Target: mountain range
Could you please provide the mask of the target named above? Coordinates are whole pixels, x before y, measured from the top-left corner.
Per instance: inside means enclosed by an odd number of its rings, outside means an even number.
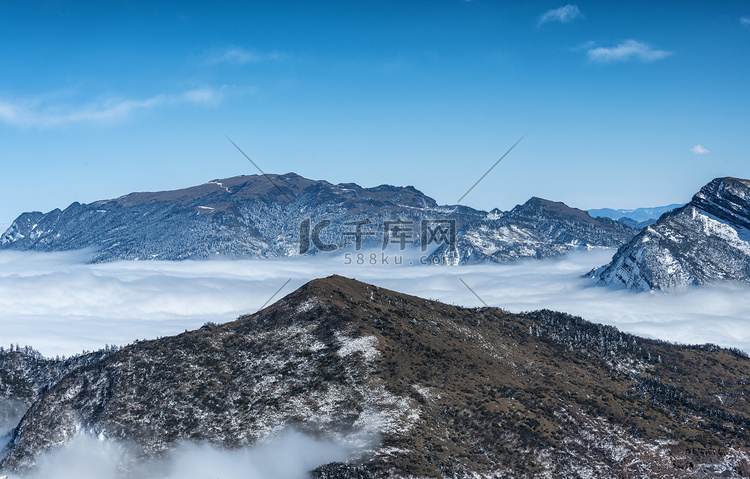
[[[687,205],[662,215],[656,223],[645,228],[616,252],[611,263],[589,273],[602,284],[624,285],[635,290],[666,290],[692,285],[698,285],[721,281],[733,281],[750,283],[750,180],[727,177],[714,179],[702,188]]]
[[[680,207],[684,206],[684,204],[673,204],[665,206],[630,209],[613,209],[609,208],[591,209],[586,211],[593,217],[604,217],[611,218],[640,229],[656,222],[660,216],[667,212],[671,211]]]
[[[598,246],[617,247],[632,238],[639,230],[607,218],[591,218],[586,212],[536,197],[506,213],[498,210],[487,212],[460,205],[442,206],[415,188],[384,185],[372,188],[363,188],[353,183],[333,184],[289,173],[284,175],[253,175],[217,180],[183,190],[130,194],[119,198],[86,204],[74,203],[63,210],[56,209],[47,213],[31,212],[21,214],[0,238],[0,249],[44,251],[59,251],[92,248],[94,261],[208,258],[217,255],[254,258],[294,256],[325,251],[387,248],[394,253],[408,248],[420,250],[426,256],[441,248],[429,260],[456,263],[479,261],[510,261],[520,258],[542,258],[561,254],[572,249]]]
[[[145,464],[187,440],[232,449],[250,446],[291,426],[308,435],[325,438],[371,437],[373,442],[346,461],[326,464],[310,472],[316,478],[411,477],[571,477],[624,478],[749,477],[750,411],[745,380],[750,376],[750,360],[744,353],[712,345],[681,346],[634,336],[561,313],[546,310],[516,315],[497,308],[463,308],[410,296],[338,276],[312,281],[263,310],[231,322],[89,355],[77,367],[64,371],[63,362],[37,358],[25,348],[0,352],[0,360],[20,365],[5,372],[0,383],[0,397],[31,403],[5,450],[1,471],[31,471],[43,453],[83,435],[133,445],[132,457],[123,459],[123,478],[133,464]]]
[[[642,209],[645,216],[666,210],[656,222],[640,229],[635,219],[596,217],[564,204],[535,197],[509,211],[494,209],[488,212],[460,205],[438,205],[436,201],[413,187],[381,186],[367,189],[352,183],[334,184],[289,173],[284,175],[251,175],[213,181],[183,190],[130,194],[123,197],[86,204],[75,203],[63,210],[22,213],[0,238],[0,250],[62,251],[91,248],[92,262],[123,260],[173,260],[206,258],[218,255],[253,258],[286,257],[341,251],[363,254],[379,250],[390,256],[421,253],[420,263],[450,265],[554,257],[575,249],[598,247],[619,248],[611,263],[588,273],[601,284],[622,284],[634,290],[668,290],[675,287],[727,280],[750,283],[750,181],[734,178],[717,178],[706,185],[685,206]]]

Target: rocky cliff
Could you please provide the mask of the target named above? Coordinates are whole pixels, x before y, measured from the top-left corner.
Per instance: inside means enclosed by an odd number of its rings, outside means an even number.
[[[677,287],[723,281],[750,282],[750,181],[736,178],[717,178],[703,187],[686,206],[664,215],[654,224],[645,228],[629,242],[620,248],[610,264],[591,274],[604,284],[623,284],[629,288],[642,291],[653,290],[666,290]]]

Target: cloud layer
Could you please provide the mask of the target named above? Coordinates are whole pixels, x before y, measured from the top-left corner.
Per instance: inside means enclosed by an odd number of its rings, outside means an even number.
[[[609,62],[637,60],[647,62],[659,60],[670,56],[672,52],[656,49],[651,46],[647,43],[630,39],[624,41],[613,47],[595,47],[588,49],[587,53],[590,60],[603,63]]]
[[[542,25],[551,22],[568,23],[578,18],[583,17],[577,5],[567,4],[567,5],[554,9],[548,11],[541,15],[539,20],[538,25]]]
[[[217,106],[231,92],[237,93],[237,88],[223,86],[218,88],[207,87],[198,88],[175,94],[162,94],[143,99],[132,99],[112,98],[83,105],[73,105],[51,104],[41,99],[23,100],[0,100],[0,122],[13,126],[41,128],[51,128],[83,123],[110,123],[127,118],[139,111],[143,111],[161,107],[188,104],[210,107]]]
[[[461,280],[488,304],[516,312],[547,308],[579,315],[591,321],[610,324],[628,332],[684,343],[712,342],[750,351],[750,289],[744,285],[724,285],[693,287],[670,293],[636,293],[626,290],[595,286],[592,281],[578,277],[593,268],[609,262],[614,250],[599,250],[572,253],[558,259],[521,261],[510,265],[442,266],[394,266],[392,257],[389,265],[345,265],[344,256],[325,256],[287,260],[242,261],[124,262],[88,265],[86,253],[0,253],[0,328],[3,342],[34,346],[46,355],[67,355],[112,344],[124,345],[136,339],[149,339],[197,328],[207,321],[227,322],[242,314],[256,312],[286,281],[291,279],[274,301],[310,280],[336,273],[418,296],[471,307],[483,305]]]
[[[579,315],[591,321],[613,325],[626,332],[683,343],[713,343],[750,350],[750,286],[731,284],[687,288],[669,293],[635,293],[627,290],[597,286],[580,275],[610,260],[614,250],[600,249],[572,253],[556,259],[522,261],[507,265],[445,266],[406,266],[412,258],[405,258],[404,266],[378,264],[346,265],[344,255],[266,261],[226,260],[167,262],[123,262],[89,265],[87,252],[55,253],[0,252],[0,326],[3,341],[35,346],[45,355],[69,354],[110,344],[126,344],[137,338],[153,338],[196,328],[207,321],[224,322],[255,311],[289,280],[274,302],[311,279],[336,273],[418,296],[471,307],[487,304],[515,312],[547,308]],[[337,442],[315,440],[290,430],[254,448],[230,451],[204,444],[184,444],[161,461],[134,465],[128,445],[82,435],[66,447],[47,454],[33,475],[10,479],[116,479],[123,463],[137,468],[135,477],[173,479],[276,477],[290,479],[306,477],[305,473],[318,465],[353,457],[372,447],[373,439],[354,434]],[[10,410],[9,420],[0,424],[0,441],[7,440],[8,429],[20,416],[13,404],[0,403],[0,414]]]

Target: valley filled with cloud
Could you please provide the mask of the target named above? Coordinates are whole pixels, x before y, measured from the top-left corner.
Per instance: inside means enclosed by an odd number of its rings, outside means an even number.
[[[377,264],[350,264],[344,255],[321,255],[309,258],[267,260],[139,261],[88,264],[89,251],[61,253],[0,252],[0,323],[3,345],[30,345],[46,356],[69,355],[110,345],[125,345],[137,339],[151,339],[198,328],[208,321],[220,323],[233,320],[277,300],[312,279],[338,274],[406,293],[468,307],[493,306],[516,312],[548,308],[578,315],[590,321],[612,325],[630,333],[682,343],[713,343],[750,352],[750,296],[747,285],[729,284],[692,287],[677,291],[640,293],[598,285],[580,275],[609,261],[615,250],[597,249],[573,252],[555,259],[521,261],[510,264],[490,264],[463,266],[419,265],[418,258],[405,258],[402,265],[394,265],[393,254],[384,265],[379,250]]]

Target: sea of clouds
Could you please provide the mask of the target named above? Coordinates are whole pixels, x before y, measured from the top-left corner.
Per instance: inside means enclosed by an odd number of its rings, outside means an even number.
[[[273,260],[138,261],[90,264],[91,251],[60,253],[0,252],[0,345],[31,345],[47,356],[69,355],[110,344],[125,345],[136,339],[150,339],[200,327],[204,322],[227,322],[277,300],[312,279],[338,274],[399,291],[462,306],[496,306],[515,312],[546,308],[575,314],[595,322],[608,324],[630,333],[682,343],[713,343],[750,352],[750,286],[730,284],[686,288],[668,293],[637,293],[620,288],[602,287],[580,276],[610,260],[614,250],[575,251],[559,258],[467,266],[420,265],[419,256],[406,256],[401,265],[396,265],[392,254],[384,265],[381,251],[363,254],[364,264],[357,264],[356,256],[335,255]],[[352,445],[317,440],[289,431],[255,448],[231,451],[207,445],[184,444],[161,461],[148,464],[134,476],[148,478],[259,477],[302,478],[315,466],[352,457]],[[38,468],[25,478],[120,478],[122,464],[127,462],[130,448],[118,443],[84,436],[43,457]],[[22,411],[17,404],[0,401],[0,443],[6,442]]]
[[[269,260],[139,261],[87,264],[91,252],[39,253],[5,251],[0,253],[0,345],[30,345],[47,356],[66,355],[100,348],[107,344],[125,345],[136,339],[151,339],[197,328],[206,322],[225,322],[258,310],[283,286],[273,302],[312,279],[339,274],[398,291],[462,306],[482,306],[482,302],[516,312],[547,308],[581,316],[590,321],[613,325],[626,332],[682,343],[713,343],[750,352],[750,286],[734,284],[691,287],[665,294],[661,292],[638,293],[619,288],[597,286],[593,281],[579,276],[611,259],[613,249],[575,251],[559,258],[467,266],[446,266],[420,265],[417,258],[406,258],[401,265],[393,265],[393,254],[385,265],[378,251],[376,264],[350,262],[342,255]]]

